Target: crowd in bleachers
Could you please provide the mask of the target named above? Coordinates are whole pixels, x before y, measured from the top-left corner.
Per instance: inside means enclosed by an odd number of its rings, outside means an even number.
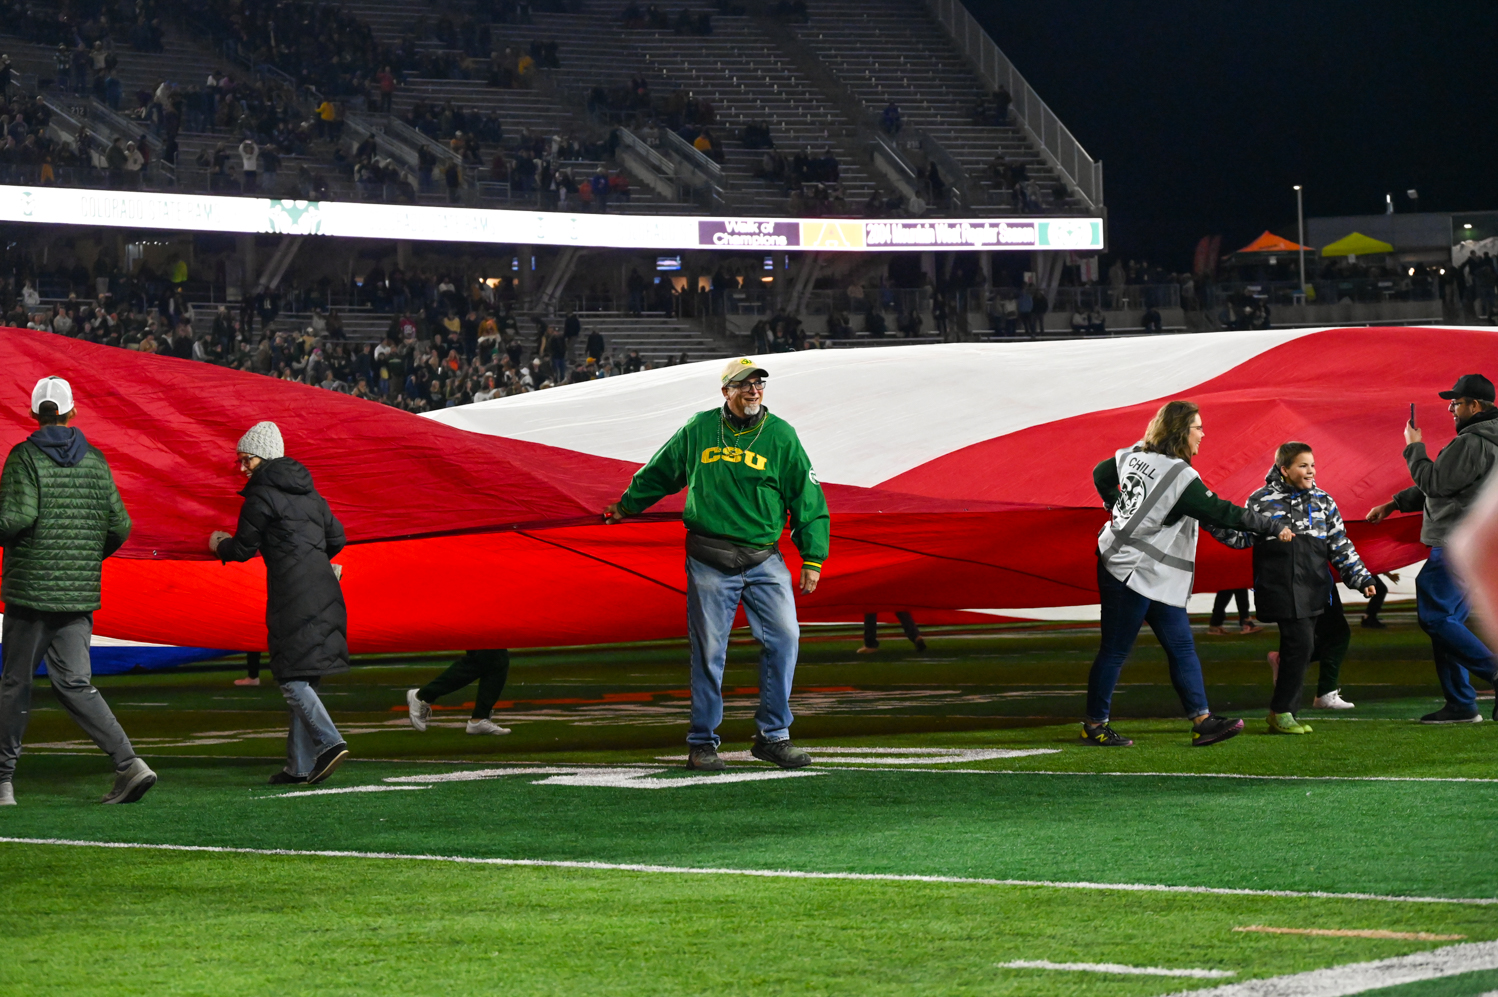
[[[559,324],[518,315],[512,288],[460,275],[373,268],[360,279],[363,300],[390,319],[380,342],[350,340],[338,309],[313,306],[327,289],[260,290],[236,305],[211,306],[211,318],[187,300],[188,265],[174,255],[158,270],[145,263],[130,271],[118,268],[102,253],[93,266],[16,267],[17,279],[0,278],[0,324],[54,333],[99,344],[198,361],[302,383],[417,412],[652,368],[634,350],[627,356],[611,356],[601,334],[586,334],[575,313]],[[310,320],[284,309],[310,307]]]

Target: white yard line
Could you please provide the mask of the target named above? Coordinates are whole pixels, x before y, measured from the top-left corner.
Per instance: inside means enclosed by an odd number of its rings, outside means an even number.
[[[1228,970],[1194,969],[1176,969],[1157,967],[1145,967],[1111,963],[1058,963],[1045,960],[1017,960],[995,965],[1004,968],[1052,970],[1056,971],[1087,972],[1121,975],[1136,975],[1217,979],[1234,976],[1237,972]]]
[[[920,883],[1168,893],[1183,894],[1450,904],[1470,906],[1498,906],[1498,897],[1479,898],[1413,896],[1144,884],[1006,879],[908,874],[835,872],[675,866],[584,861],[523,859],[337,850],[305,850],[100,841],[73,839],[0,836],[0,843],[204,853],[373,859],[380,860],[441,862],[457,864],[530,867],[684,875],[722,875],[760,878]]]
[[[1344,965],[1277,977],[1246,981],[1209,989],[1185,991],[1170,997],[1324,997],[1342,997],[1404,984],[1459,975],[1478,971],[1498,969],[1498,941],[1461,944],[1393,958]]]
[[[429,789],[429,786],[401,786],[366,785],[359,786],[297,791],[282,793],[262,797],[258,799],[279,799],[283,798],[358,793],[366,793],[396,791],[407,791]]]
[[[1468,936],[1457,934],[1435,934],[1423,932],[1398,932],[1379,929],[1328,929],[1294,928],[1258,925],[1233,927],[1234,932],[1246,932],[1324,937],[1343,937],[1400,940],[1437,941],[1465,940]]]

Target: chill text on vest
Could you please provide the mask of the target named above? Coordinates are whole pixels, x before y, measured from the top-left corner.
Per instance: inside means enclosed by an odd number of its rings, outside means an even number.
[[[711,447],[704,450],[701,455],[701,463],[708,464],[721,460],[726,462],[735,463],[742,462],[752,470],[761,471],[765,470],[768,457],[735,447]]]
[[[1153,467],[1146,461],[1131,457],[1126,465],[1128,471],[1136,471],[1152,480],[1156,477],[1156,473]]]

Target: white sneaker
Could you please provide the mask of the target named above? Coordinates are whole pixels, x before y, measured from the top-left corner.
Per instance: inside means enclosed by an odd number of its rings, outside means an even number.
[[[506,735],[512,733],[511,729],[497,725],[490,719],[475,720],[471,719],[466,722],[465,733],[472,735]]]
[[[408,690],[406,697],[409,710],[408,719],[412,727],[419,731],[425,731],[431,716],[432,710],[431,706],[418,698],[418,689],[414,688]]]
[[[1336,689],[1323,696],[1316,697],[1312,704],[1313,708],[1322,709],[1342,710],[1353,709],[1356,705],[1340,697],[1340,690]]]
[[[6,782],[0,782],[0,806],[7,806],[16,805],[12,783],[8,781]]]

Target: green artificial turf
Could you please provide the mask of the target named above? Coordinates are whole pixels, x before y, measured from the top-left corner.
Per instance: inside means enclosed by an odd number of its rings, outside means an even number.
[[[303,789],[264,784],[282,760],[285,714],[275,687],[235,688],[227,671],[101,677],[98,684],[162,780],[139,805],[99,808],[109,767],[41,688],[15,786],[19,806],[0,810],[0,837],[708,867],[1468,898],[1498,898],[1498,775],[1492,764],[1497,725],[1425,728],[1413,720],[1440,703],[1425,637],[1407,621],[1384,632],[1358,631],[1343,676],[1351,714],[1304,713],[1316,733],[1297,739],[1263,732],[1272,634],[1198,639],[1214,709],[1248,717],[1248,731],[1226,744],[1194,750],[1155,643],[1143,635],[1116,698],[1116,725],[1138,741],[1130,750],[1083,747],[1075,734],[1096,631],[1002,629],[931,637],[924,657],[894,638],[877,655],[857,656],[846,634],[806,642],[793,698],[796,740],[810,747],[1047,750],[1027,757],[855,767],[824,753],[814,776],[657,789],[556,785],[537,772],[403,790],[274,798]],[[156,852],[2,843],[0,869],[10,886],[0,919],[13,958],[0,961],[0,991],[19,993],[1170,993],[1224,982],[997,968],[1015,959],[1232,969],[1243,979],[1429,949],[1441,943],[1232,933],[1234,925],[1371,928],[1498,937],[1498,906],[947,884],[663,874],[373,859]],[[323,789],[403,785],[408,777],[503,767],[654,768],[648,779],[680,779],[686,716],[684,647],[662,644],[518,653],[497,719],[516,731],[503,739],[465,736],[460,693],[425,734],[404,723],[404,691],[443,667],[444,659],[378,659],[324,684],[325,699],[355,755]],[[753,728],[755,647],[741,642],[731,651],[724,749],[743,749]],[[1484,973],[1390,990],[1399,996],[1480,993],[1496,985]],[[729,773],[771,773],[763,763],[733,761]]]
[[[15,887],[0,913],[9,956],[0,963],[0,982],[9,992],[44,995],[139,994],[712,994],[1161,994],[1223,982],[998,968],[995,963],[1037,959],[1234,970],[1239,978],[1274,975],[1419,951],[1433,943],[1238,933],[1233,927],[1258,924],[1438,932],[1487,939],[1496,933],[1488,910],[1323,900],[1294,903],[1254,897],[1190,897],[933,884],[772,881],[541,869],[500,869],[320,858],[158,854],[11,846],[2,854]]]

